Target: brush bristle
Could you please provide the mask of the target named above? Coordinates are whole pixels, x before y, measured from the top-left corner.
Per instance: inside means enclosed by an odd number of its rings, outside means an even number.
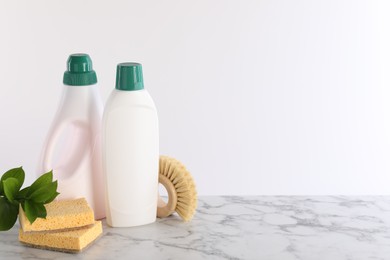
[[[190,221],[195,213],[197,205],[197,196],[196,187],[193,179],[190,173],[183,164],[179,161],[173,158],[166,156],[160,156],[160,174],[164,175],[171,181],[175,188],[177,195],[178,199],[177,204],[175,210],[184,221]]]

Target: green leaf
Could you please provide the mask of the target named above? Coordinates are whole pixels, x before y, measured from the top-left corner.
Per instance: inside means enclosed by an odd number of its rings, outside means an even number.
[[[46,204],[47,204],[53,201],[60,193],[56,192],[51,196],[53,197],[51,197],[47,200],[43,203]]]
[[[15,202],[15,199],[18,193],[20,188],[19,186],[19,182],[16,178],[10,177],[3,181],[2,180],[5,195],[7,199],[11,202]]]
[[[23,185],[25,177],[25,173],[22,167],[16,168],[11,169],[4,173],[0,180],[0,195],[4,195],[4,191],[2,183],[5,180],[9,178],[13,178],[17,179],[20,186],[19,185],[19,190],[22,185]]]
[[[18,207],[19,206],[9,203],[5,197],[0,197],[0,231],[5,231],[11,229],[14,225],[17,219],[18,213]]]
[[[47,214],[46,209],[42,203],[34,203],[33,201],[27,200],[24,203],[24,211],[26,215],[27,218],[31,224],[39,217],[40,218],[46,218]]]
[[[36,203],[44,203],[52,198],[55,193],[56,193],[57,187],[57,181],[54,182],[47,185],[43,186],[32,193],[28,198]]]
[[[40,203],[31,203],[35,209],[36,213],[38,218],[46,218],[47,214],[46,208],[45,208],[44,204]]]
[[[24,211],[27,218],[31,224],[36,220],[37,216],[37,212],[33,204],[34,203],[27,200],[24,203]]]
[[[17,196],[17,199],[26,199],[27,197],[27,193],[30,187],[26,187],[20,191],[19,192]]]
[[[52,171],[48,172],[39,177],[30,187],[29,190],[26,195],[29,196],[37,190],[44,186],[48,185],[48,184],[52,183],[53,175]]]
[[[25,205],[24,207],[25,203],[24,205],[25,201],[22,201],[20,204],[24,212],[25,212]]]

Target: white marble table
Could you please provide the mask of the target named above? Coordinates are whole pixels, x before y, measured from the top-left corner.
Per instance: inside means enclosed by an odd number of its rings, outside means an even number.
[[[184,223],[176,216],[160,220],[150,225],[132,228],[110,228],[104,225],[104,235],[86,251],[76,255],[30,248],[23,246],[18,242],[16,225],[12,230],[0,233],[0,259],[158,259],[231,259],[304,260],[373,259],[390,259],[390,197],[296,196],[267,196],[245,197],[228,196],[230,197],[200,197],[198,212],[192,222]]]

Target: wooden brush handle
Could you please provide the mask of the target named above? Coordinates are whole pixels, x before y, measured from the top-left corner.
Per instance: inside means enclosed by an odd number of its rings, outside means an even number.
[[[168,195],[168,201],[166,204],[160,196],[158,196],[158,200],[157,215],[160,218],[166,217],[172,214],[175,210],[177,203],[177,193],[174,186],[170,180],[165,176],[161,174],[159,174],[159,182],[164,186],[167,191]]]

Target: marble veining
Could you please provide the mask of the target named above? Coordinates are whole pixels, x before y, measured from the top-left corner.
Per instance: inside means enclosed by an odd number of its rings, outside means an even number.
[[[279,260],[350,260],[390,259],[390,197],[382,196],[262,196],[245,197],[233,196],[221,196],[219,197],[201,197],[196,215],[191,222],[183,223],[177,215],[164,219],[159,219],[156,223],[144,226],[131,228],[111,228],[104,224],[104,235],[89,248],[80,254],[69,254],[25,247],[19,243],[17,238],[18,226],[9,231],[0,233],[0,259],[196,259],[256,259]]]

